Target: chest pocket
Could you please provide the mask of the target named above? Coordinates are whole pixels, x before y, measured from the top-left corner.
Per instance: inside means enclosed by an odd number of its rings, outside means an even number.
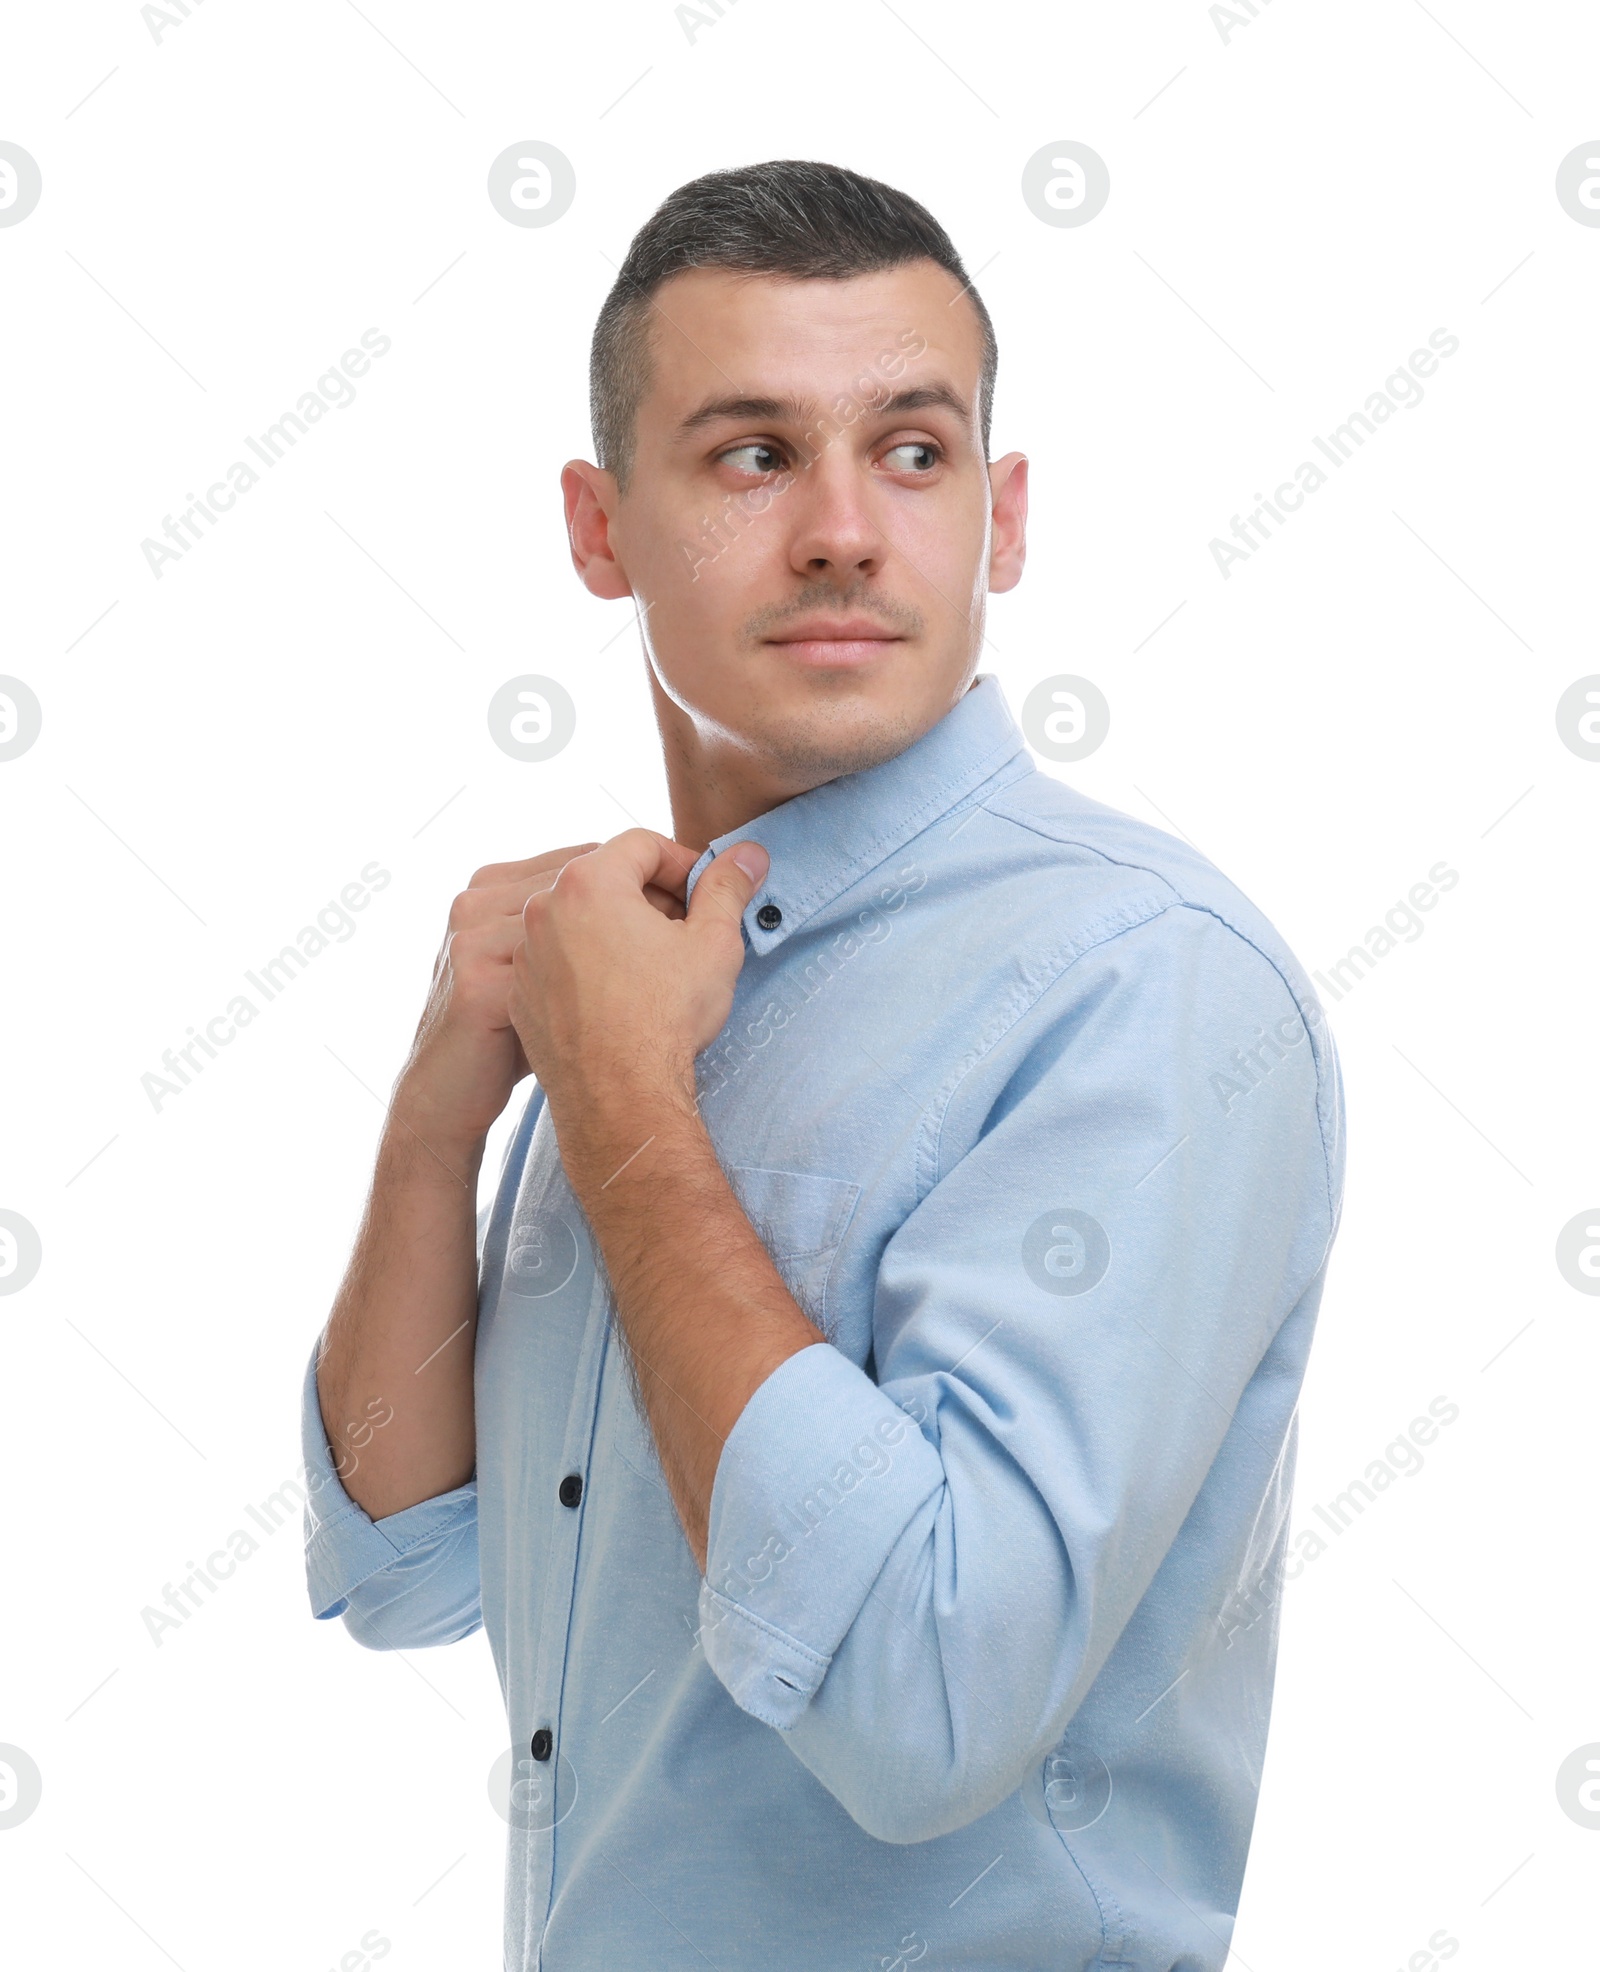
[[[826,1289],[833,1262],[862,1190],[852,1182],[831,1177],[762,1167],[729,1165],[728,1176],[739,1202],[797,1303],[817,1326],[828,1334]]]
[[[731,1165],[724,1167],[738,1201],[801,1310],[826,1334],[831,1331],[825,1314],[828,1275],[860,1196],[861,1187],[847,1180],[763,1167]],[[618,1449],[637,1473],[664,1487],[652,1433],[621,1376],[616,1374],[613,1398]]]

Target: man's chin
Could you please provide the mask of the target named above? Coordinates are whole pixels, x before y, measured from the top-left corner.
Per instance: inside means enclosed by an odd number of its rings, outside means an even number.
[[[760,754],[781,777],[809,786],[875,766],[905,750],[920,734],[921,728],[911,709],[897,700],[885,701],[864,688],[867,681],[857,675],[855,691],[815,690],[798,695],[785,692],[782,704],[767,703],[745,728],[744,736],[752,751]]]

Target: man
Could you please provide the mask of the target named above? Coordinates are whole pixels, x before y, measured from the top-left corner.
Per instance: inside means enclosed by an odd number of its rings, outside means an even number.
[[[1343,1157],[1339,1068],[1313,993],[1271,925],[1197,852],[1037,771],[993,676],[977,673],[988,591],[1012,588],[1023,569],[1026,460],[987,457],[995,357],[991,325],[946,235],[920,205],[883,184],[812,162],[715,172],[676,191],[640,232],[597,324],[591,381],[598,459],[563,471],[572,559],[592,594],[635,600],[666,763],[674,839],[643,829],[480,871],[457,902],[411,1056],[396,1084],[364,1226],[305,1391],[311,1603],[373,1649],[448,1643],[484,1627],[505,1689],[513,1748],[505,1963],[557,1972],[606,1964],[828,1972],[850,1965],[1221,1967],[1254,1816],[1270,1697],[1299,1389],[1339,1207]],[[475,1249],[472,1199],[486,1132],[529,1070],[537,1079]]]

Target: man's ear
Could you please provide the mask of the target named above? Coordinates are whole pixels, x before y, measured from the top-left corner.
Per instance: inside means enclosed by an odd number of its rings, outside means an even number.
[[[598,598],[610,600],[632,596],[632,587],[614,552],[610,535],[611,521],[620,500],[614,475],[586,462],[573,459],[563,468],[561,478],[570,551],[575,569],[587,589]]]
[[[992,532],[988,589],[997,593],[1013,589],[1022,578],[1026,549],[1025,533],[1028,503],[1028,462],[1025,455],[1013,452],[989,466],[992,508]]]

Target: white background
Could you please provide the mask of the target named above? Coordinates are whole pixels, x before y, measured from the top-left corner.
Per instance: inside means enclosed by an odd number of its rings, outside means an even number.
[[[1600,237],[1557,203],[1556,165],[1600,129],[1593,11],[1456,0],[1278,0],[1226,36],[1198,0],[1102,10],[744,1],[692,36],[667,1],[571,9],[209,0],[157,41],[130,0],[71,8],[10,9],[0,29],[0,134],[39,160],[42,203],[0,239],[6,670],[39,694],[43,737],[0,771],[9,966],[0,1198],[43,1238],[38,1278],[0,1306],[7,1542],[0,1732],[43,1772],[40,1809],[0,1838],[7,1960],[22,1967],[326,1968],[378,1930],[399,1968],[498,1967],[503,1830],[485,1790],[505,1725],[486,1642],[384,1658],[307,1615],[297,1515],[159,1647],[140,1614],[298,1469],[298,1383],[352,1238],[387,1088],[408,1043],[449,897],[479,863],[669,820],[635,632],[571,575],[560,522],[558,467],[588,449],[585,364],[594,316],[635,229],[678,182],[761,157],[816,156],[890,179],[946,223],[994,314],[1002,353],[993,445],[1033,459],[1032,561],[1022,588],[994,603],[985,659],[1014,706],[1053,673],[1090,676],[1112,703],[1108,742],[1062,775],[1093,796],[1192,837],[1274,920],[1309,969],[1334,963],[1442,857],[1461,875],[1424,924],[1330,1011],[1349,1099],[1349,1191],[1303,1403],[1297,1530],[1439,1395],[1460,1417],[1287,1591],[1274,1725],[1233,1960],[1249,1972],[1390,1972],[1446,1929],[1461,1967],[1589,1963],[1599,1838],[1560,1810],[1556,1768],[1600,1733],[1592,1540],[1598,1307],[1557,1272],[1557,1232],[1595,1204],[1594,819],[1600,771],[1560,742],[1556,700],[1595,671],[1595,298]],[[393,349],[213,532],[156,580],[139,548],[373,326]],[[391,885],[193,1085],[155,1111],[140,1081],[374,858]],[[1442,326],[1461,348],[1269,544],[1223,579],[1207,547]],[[578,704],[577,738],[548,765],[517,764],[489,742],[487,699],[522,671],[559,677]],[[578,197],[548,229],[507,225],[484,193],[490,159],[532,137],[573,160]],[[1024,162],[1067,137],[1106,158],[1111,201],[1082,229],[1043,225],[1020,197]]]

